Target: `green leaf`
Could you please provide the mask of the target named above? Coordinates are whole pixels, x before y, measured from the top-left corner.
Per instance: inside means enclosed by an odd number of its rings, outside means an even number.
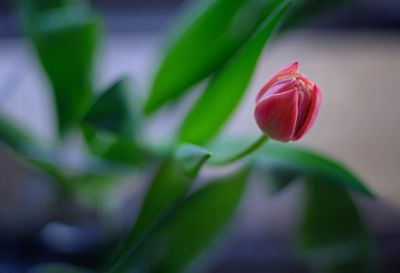
[[[87,192],[86,196],[98,194],[111,184],[115,184],[115,180],[126,175],[132,175],[133,171],[133,167],[118,163],[114,163],[82,153],[71,153],[70,151],[42,145],[36,141],[33,137],[16,125],[16,123],[9,120],[4,117],[0,116],[0,142],[4,143],[8,148],[18,156],[26,161],[27,164],[41,171],[47,175],[63,189],[76,193]]]
[[[183,144],[178,147],[175,156],[176,160],[179,167],[181,168],[182,172],[190,177],[196,177],[202,166],[211,156],[211,153],[207,150],[201,147],[195,145],[189,144]]]
[[[68,183],[76,180],[76,178],[82,179],[85,176],[110,176],[110,174],[125,174],[133,170],[131,167],[126,165],[113,163],[114,162],[107,161],[100,158],[77,152],[72,152],[65,149],[59,149],[47,146],[40,145],[34,142],[27,142],[20,151],[17,151],[23,158],[35,166],[43,170],[55,178]]]
[[[61,8],[65,7],[82,8],[86,5],[86,1],[82,0],[34,0],[36,1],[28,0],[18,0],[18,5],[21,12],[21,17],[23,28],[27,35],[34,36],[37,29],[36,23],[42,12],[45,12],[54,9]]]
[[[134,272],[149,273],[157,272],[170,273],[184,272],[206,249],[210,247],[232,217],[239,202],[244,192],[247,178],[249,173],[249,168],[245,168],[231,175],[214,179],[210,183],[188,196],[162,223],[152,230],[146,238],[142,242],[136,251],[130,253],[118,261],[111,272],[116,273]]]
[[[321,178],[329,182],[354,189],[369,196],[373,196],[373,194],[363,182],[363,181],[338,162],[328,157],[310,150],[298,147],[288,144],[270,143],[258,151],[256,155],[257,162],[261,167],[271,169],[280,168],[298,172],[298,176],[306,176],[310,175]]]
[[[44,170],[46,173],[60,181],[64,182],[64,176],[62,176],[58,169],[55,168],[38,160],[38,157],[42,158],[44,152],[29,133],[24,131],[23,129],[16,125],[16,123],[9,120],[6,117],[0,116],[0,141],[4,144],[14,152],[26,160],[31,161],[31,155],[33,154],[36,158],[36,160],[33,160],[33,164],[40,169]],[[54,163],[54,161],[50,160],[45,160],[49,162]],[[34,150],[36,152],[28,152]]]
[[[301,227],[298,240],[298,246],[301,256],[313,267],[316,272],[327,273],[352,273],[359,272],[365,273],[376,272],[375,264],[376,260],[374,256],[371,240],[362,221],[354,203],[347,191],[342,187],[313,178],[308,178],[305,185],[306,194],[305,197],[305,205]]]
[[[141,136],[141,111],[135,98],[129,78],[123,77],[117,81],[103,92],[96,98],[83,119],[81,126],[82,130],[91,153],[101,157],[104,159],[136,166],[143,166],[149,159],[149,154],[142,143]]]
[[[215,136],[238,105],[247,88],[260,55],[267,41],[278,28],[282,21],[288,7],[288,1],[283,1],[283,3],[269,16],[252,37],[236,55],[212,78],[210,83],[203,94],[190,111],[184,121],[180,129],[180,141],[202,145]]]
[[[107,160],[129,164],[135,166],[143,166],[149,162],[150,156],[144,148],[134,141],[130,139],[119,138],[117,137],[104,153],[100,156]]]
[[[224,64],[251,35],[270,13],[283,1],[279,0],[207,0],[197,1],[196,5],[184,11],[184,17],[179,20],[172,39],[156,74],[152,90],[145,107],[145,112],[150,114],[166,103],[179,97],[192,86],[210,75]]]
[[[36,266],[35,266],[29,270],[28,271],[27,273],[89,273],[93,272],[79,267],[77,267],[72,265],[55,263],[47,263],[49,264],[44,264]]]
[[[41,145],[30,135],[13,122],[0,115],[0,141],[6,145],[14,152],[38,168],[44,171],[52,177],[63,183],[66,183],[76,177],[80,177],[83,175],[100,175],[98,176],[108,175],[111,173],[126,173],[128,169],[126,165],[114,164],[86,154],[78,153],[70,153],[63,149],[57,149],[53,147]]]
[[[137,139],[120,136],[113,133],[95,129],[89,126],[83,125],[81,127],[84,134],[90,153],[105,160],[117,163],[121,163],[137,167],[143,166],[151,160],[151,156],[144,146],[139,143]]]
[[[295,180],[300,177],[297,171],[283,167],[281,168],[277,168],[260,168],[256,169],[258,174],[257,176],[265,185],[266,190],[269,195],[274,195],[278,194],[282,191]]]
[[[39,60],[43,67],[51,83],[57,111],[59,132],[62,136],[68,128],[81,118],[91,100],[92,92],[92,86],[91,81],[94,58],[101,27],[101,20],[98,15],[94,15],[82,5],[68,5],[63,7],[48,9],[33,16],[32,39],[33,45],[37,52]]]
[[[240,160],[246,159],[246,158],[257,150],[262,146],[265,145],[269,138],[265,135],[260,135],[260,137],[253,142],[246,145],[246,146],[239,150],[238,151],[237,146],[233,147],[229,147],[232,149],[229,149],[229,153],[223,152],[222,153],[222,157],[220,152],[221,150],[220,148],[216,150],[217,152],[216,154],[209,163],[210,165],[219,166],[227,165],[231,164]],[[216,141],[212,144],[216,145]]]
[[[12,122],[5,117],[3,117],[0,113],[0,141],[4,143],[14,150],[18,152],[20,152],[24,149],[25,143],[33,141],[33,138],[26,132],[17,126]]]
[[[129,78],[123,77],[117,81],[110,87],[98,96],[84,117],[83,121],[86,125],[99,130],[110,132],[123,137],[131,138],[135,136],[135,131],[139,130],[139,124],[138,109],[133,109],[134,97],[133,99],[131,84]]]
[[[177,203],[182,198],[183,198],[193,181],[194,179],[184,174],[174,159],[169,158],[165,160],[160,166],[151,182],[140,211],[136,219],[135,223],[121,249],[117,253],[114,260],[120,259],[122,256],[136,248],[138,244],[152,227],[160,222],[160,221]]]

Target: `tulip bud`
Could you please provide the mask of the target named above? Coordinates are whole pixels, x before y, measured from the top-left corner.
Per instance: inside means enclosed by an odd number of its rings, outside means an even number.
[[[271,138],[277,140],[284,142],[299,140],[311,127],[314,122],[319,110],[321,102],[321,94],[320,90],[314,83],[298,72],[298,62],[294,62],[277,73],[273,77],[260,91],[256,97],[255,118],[258,125],[263,132]]]

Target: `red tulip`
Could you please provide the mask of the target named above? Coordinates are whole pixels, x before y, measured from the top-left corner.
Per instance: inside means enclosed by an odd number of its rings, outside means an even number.
[[[294,62],[280,71],[261,89],[256,98],[255,117],[257,123],[261,130],[270,138],[284,142],[299,140],[310,129],[314,122],[319,111],[321,100],[321,91],[313,82],[298,72],[298,62]]]

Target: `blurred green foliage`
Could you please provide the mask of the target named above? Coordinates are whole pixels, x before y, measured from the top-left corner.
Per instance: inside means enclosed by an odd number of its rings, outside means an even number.
[[[373,193],[369,190],[362,180],[355,175],[341,164],[333,159],[313,151],[298,147],[297,146],[277,143],[271,143],[271,144],[260,149],[256,154],[258,162],[264,168],[275,171],[275,175],[276,177],[278,172],[286,172],[290,174],[290,177],[286,176],[286,179],[290,178],[295,173],[299,176],[307,176],[311,175],[322,179],[327,182],[338,184],[345,187],[356,190],[368,196],[372,197]]]
[[[139,126],[140,119],[139,114],[133,106],[134,101],[132,84],[128,77],[123,77],[108,88],[97,97],[95,98],[93,103],[83,118],[83,123],[97,130],[102,130],[113,133],[117,135],[129,138],[134,137],[140,129],[140,124]]]
[[[126,251],[125,257],[120,259],[114,266],[111,273],[134,272],[158,272],[171,273],[184,272],[189,265],[215,241],[217,235],[220,234],[226,224],[231,218],[244,192],[247,178],[249,173],[249,168],[246,167],[231,175],[213,179],[209,183],[188,196],[177,205],[175,209],[170,212],[161,223],[149,231],[148,236],[132,251]]]
[[[182,199],[193,181],[193,178],[189,177],[183,173],[179,167],[173,159],[166,159],[159,167],[155,175],[150,184],[135,223],[117,256],[116,260],[120,260],[124,256],[131,252],[137,247],[141,240],[145,238],[150,229],[158,224],[172,208],[176,206],[177,202]]]
[[[51,83],[57,112],[59,133],[63,136],[69,128],[77,123],[81,118],[92,99],[92,77],[95,53],[99,41],[101,30],[101,17],[90,10],[84,1],[41,1],[21,0],[20,3],[23,16],[24,29],[31,40],[39,60]]]
[[[376,259],[371,239],[358,212],[355,204],[346,189],[314,177],[307,177],[305,184],[305,198],[303,216],[298,238],[298,245],[299,253],[312,267],[317,272],[333,273],[376,272]]]
[[[258,60],[266,43],[271,36],[278,28],[288,8],[288,1],[282,1],[281,5],[269,16],[256,32],[234,56],[212,77],[208,86],[202,95],[192,108],[185,119],[180,129],[180,141],[187,142],[198,144],[204,144],[217,134],[238,105],[246,90]],[[203,114],[206,110],[207,114]]]
[[[186,8],[172,30],[167,47],[161,60],[145,104],[141,105],[136,96],[137,91],[128,77],[122,77],[96,93],[93,80],[97,49],[102,35],[102,18],[85,0],[20,0],[19,5],[24,30],[49,81],[57,115],[58,135],[55,145],[42,142],[7,118],[0,116],[0,140],[32,165],[40,169],[57,181],[61,189],[88,196],[111,188],[119,175],[131,172],[148,179],[148,186],[135,222],[121,247],[115,251],[108,271],[113,273],[148,272],[178,273],[187,271],[221,235],[233,216],[254,170],[276,194],[292,183],[305,180],[305,205],[298,241],[299,255],[318,272],[374,272],[372,245],[356,206],[349,194],[350,189],[370,197],[374,195],[358,177],[340,163],[316,152],[286,144],[271,143],[243,160],[220,176],[202,177],[202,172],[210,158],[235,158],[250,141],[232,142],[223,137],[221,142],[215,138],[234,112],[245,93],[260,56],[267,43],[283,24],[285,28],[294,26],[312,15],[350,1],[280,0],[212,0],[198,1]],[[149,116],[168,104],[175,103],[190,91],[192,87],[205,80],[209,80],[199,98],[189,110],[178,131],[166,145],[155,144],[146,133]],[[77,135],[85,140],[86,150],[79,152],[75,161],[69,162],[63,140],[68,134]],[[82,273],[87,271],[72,266],[59,264],[45,264],[34,268],[28,273]],[[206,184],[197,187],[198,180]]]
[[[178,21],[174,31],[173,38],[157,73],[154,82],[150,95],[145,107],[146,113],[152,113],[165,103],[175,99],[187,92],[190,87],[209,76],[220,68],[249,38],[265,19],[274,11],[276,7],[284,1],[280,0],[267,1],[263,0],[242,0],[234,1],[226,0],[208,1],[200,1],[185,11],[184,18]]]
[[[137,167],[145,165],[149,158],[148,151],[141,144],[142,130],[141,113],[137,99],[134,95],[135,91],[132,83],[128,77],[123,77],[117,81],[111,86],[94,98],[92,104],[84,116],[81,123],[81,128],[87,142],[90,152],[107,160],[130,165]]]

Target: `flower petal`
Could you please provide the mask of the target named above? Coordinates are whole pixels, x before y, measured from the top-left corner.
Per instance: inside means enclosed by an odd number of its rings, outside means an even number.
[[[263,95],[260,99],[261,100],[265,97],[281,93],[286,92],[295,88],[297,88],[298,84],[296,80],[294,79],[283,79],[285,80],[280,80],[278,81],[269,88]]]
[[[258,125],[265,134],[272,138],[280,141],[287,142],[291,140],[295,130],[298,113],[298,93],[296,89],[293,89],[285,92],[268,96],[258,101],[255,110],[255,118]]]
[[[288,76],[286,75],[296,74],[298,72],[299,62],[297,61],[294,62],[288,65],[279,71],[276,75],[277,77]]]
[[[271,80],[266,83],[263,87],[258,94],[256,98],[256,101],[258,101],[270,87],[274,84],[275,84],[279,77],[288,76],[292,74],[296,74],[298,70],[299,64],[297,61],[294,62],[288,65],[275,74],[271,79]]]
[[[307,133],[314,123],[319,111],[321,103],[322,98],[322,94],[318,86],[314,84],[314,88],[311,92],[311,100],[308,111],[307,116],[305,120],[301,126],[302,127],[298,129],[293,137],[293,140],[297,140],[299,139]]]

